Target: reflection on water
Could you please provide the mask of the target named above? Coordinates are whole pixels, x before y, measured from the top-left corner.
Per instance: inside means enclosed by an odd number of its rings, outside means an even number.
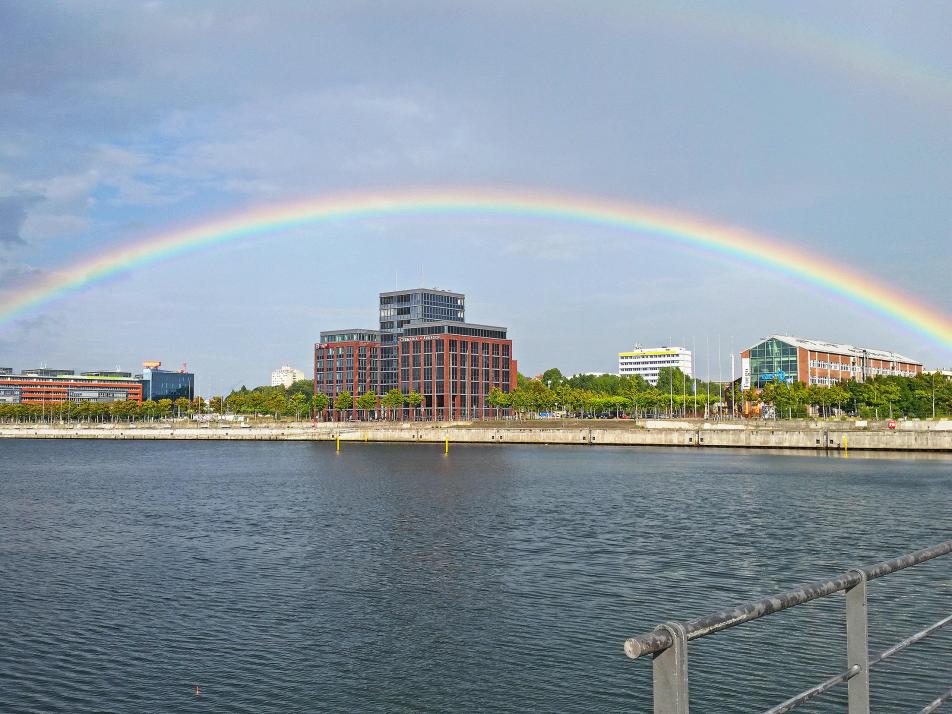
[[[850,452],[850,457],[734,451],[454,445],[445,457],[441,445],[345,445],[298,443],[5,442],[0,478],[0,711],[556,711],[650,711],[650,662],[629,662],[621,651],[623,640],[668,619],[683,619],[948,539],[952,460]],[[756,712],[844,668],[843,597],[834,597],[691,644],[692,712]],[[940,560],[870,584],[871,651],[877,651],[952,611],[952,562]],[[873,673],[874,710],[890,712],[921,706],[952,684],[950,634],[941,632]],[[842,711],[841,692],[810,711]]]

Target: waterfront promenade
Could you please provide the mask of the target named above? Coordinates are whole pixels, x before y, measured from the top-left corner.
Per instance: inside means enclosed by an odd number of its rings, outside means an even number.
[[[44,424],[0,425],[0,438],[155,440],[243,440],[425,443],[546,444],[595,446],[644,446],[800,449],[826,451],[874,450],[952,452],[952,420],[924,421],[897,421],[894,428],[889,428],[888,422],[795,420],[787,422],[770,422],[639,420],[550,420],[524,421],[440,422],[303,422],[242,424],[200,423],[186,420],[157,424],[48,425]]]

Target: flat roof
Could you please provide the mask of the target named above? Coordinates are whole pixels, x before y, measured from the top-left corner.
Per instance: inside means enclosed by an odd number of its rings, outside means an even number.
[[[421,322],[407,325],[403,328],[404,333],[416,329],[444,326],[450,326],[456,328],[467,328],[506,331],[508,328],[501,326],[495,326],[451,320],[440,320],[436,321]]]
[[[319,335],[325,335],[348,334],[358,332],[375,334],[379,335],[379,329],[373,328],[347,328],[349,329],[325,330],[320,332]]]
[[[382,297],[385,296],[392,296],[424,292],[433,293],[458,297],[465,297],[465,294],[437,288],[424,288],[420,288],[402,289],[401,290],[382,292],[378,294]]]
[[[691,353],[687,348],[674,346],[661,346],[663,347],[639,348],[635,348],[630,351],[617,353],[620,356],[651,355],[666,355],[684,353]]]
[[[806,338],[801,338],[788,335],[773,334],[761,339],[757,344],[773,339],[798,347],[801,347],[810,351],[822,352],[859,357],[865,356],[869,358],[898,362],[921,365],[919,361],[891,351],[869,348],[857,347],[849,344],[828,342]]]

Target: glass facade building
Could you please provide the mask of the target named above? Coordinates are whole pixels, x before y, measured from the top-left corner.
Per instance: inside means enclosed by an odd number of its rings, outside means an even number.
[[[465,298],[463,294],[435,289],[418,288],[414,289],[380,293],[379,297],[380,353],[380,372],[379,387],[381,395],[394,388],[399,388],[399,380],[397,360],[397,345],[399,337],[407,326],[430,322],[465,322]]]
[[[143,368],[143,399],[157,401],[163,399],[176,399],[184,397],[190,400],[194,398],[194,373],[170,371],[153,368]]]
[[[761,388],[766,384],[776,381],[791,383],[798,381],[798,348],[794,345],[787,343],[775,338],[770,338],[756,345],[750,349],[750,376],[752,385],[757,388]]]
[[[830,386],[845,381],[863,381],[876,376],[913,376],[923,371],[921,362],[894,352],[784,335],[771,335],[741,353],[742,372],[741,387],[759,389],[771,382],[802,383],[806,385]]]

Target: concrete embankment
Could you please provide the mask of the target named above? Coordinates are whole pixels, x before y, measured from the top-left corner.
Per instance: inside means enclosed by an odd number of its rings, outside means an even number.
[[[334,423],[238,426],[180,424],[146,425],[55,426],[41,425],[0,425],[0,438],[155,440],[252,440],[293,441],[297,440],[390,442],[401,443],[427,442],[527,444],[708,447],[822,450],[874,450],[952,452],[952,421],[899,422],[891,429],[885,424],[868,424],[864,422],[822,422],[760,423],[671,421],[609,421],[594,420],[578,422],[536,421],[532,422],[386,423]]]

